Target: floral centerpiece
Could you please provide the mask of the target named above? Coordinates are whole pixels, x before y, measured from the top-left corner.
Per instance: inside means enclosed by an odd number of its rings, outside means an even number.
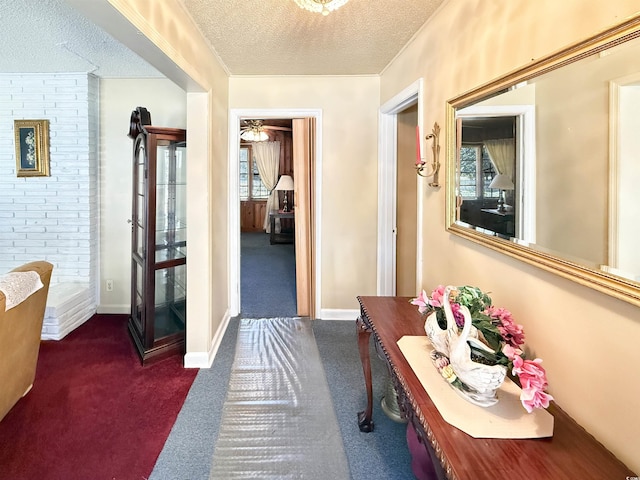
[[[530,413],[536,408],[547,408],[553,397],[545,392],[548,385],[545,371],[539,358],[528,360],[523,351],[525,338],[523,327],[515,322],[510,312],[504,308],[493,306],[490,297],[478,288],[470,286],[450,287],[439,285],[429,297],[425,291],[411,301],[426,318],[425,329],[434,349],[431,356],[434,364],[443,377],[468,400],[479,405],[486,406],[496,403],[495,391],[502,382],[508,369],[518,379],[522,389],[520,399],[523,406]]]

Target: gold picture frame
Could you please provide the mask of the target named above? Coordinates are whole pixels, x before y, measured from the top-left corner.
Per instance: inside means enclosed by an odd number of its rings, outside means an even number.
[[[17,177],[49,176],[49,120],[14,120],[15,145],[16,153],[16,171]]]

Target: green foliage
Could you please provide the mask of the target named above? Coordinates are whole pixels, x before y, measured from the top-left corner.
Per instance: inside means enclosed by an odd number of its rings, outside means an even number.
[[[479,313],[472,316],[472,323],[484,336],[487,342],[491,348],[497,351],[501,349],[501,344],[503,340],[502,336],[490,317],[483,313]]]
[[[458,292],[452,300],[459,304],[467,307],[473,317],[482,312],[487,308],[491,306],[492,301],[490,297],[479,289],[480,288],[469,286],[463,286],[458,288]]]

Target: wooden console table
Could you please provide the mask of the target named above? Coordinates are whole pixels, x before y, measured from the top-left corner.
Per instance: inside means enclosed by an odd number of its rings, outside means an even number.
[[[630,470],[559,407],[553,403],[548,410],[554,417],[554,434],[552,438],[519,440],[491,439],[476,439],[449,424],[443,419],[397,345],[397,340],[406,335],[424,335],[424,319],[406,297],[357,297],[361,308],[361,316],[356,320],[358,331],[358,346],[364,374],[367,393],[367,409],[357,414],[360,431],[369,432],[373,430],[372,414],[373,402],[369,345],[371,334],[385,356],[398,397],[398,402],[404,415],[414,426],[420,440],[434,460],[439,478],[453,480],[498,480],[502,479],[563,480],[588,479],[624,480],[636,476]]]

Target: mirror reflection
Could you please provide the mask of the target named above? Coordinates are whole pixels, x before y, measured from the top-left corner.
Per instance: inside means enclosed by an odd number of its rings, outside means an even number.
[[[455,148],[450,157],[455,177],[450,184],[454,193],[449,196],[449,230],[467,236],[472,232],[472,239],[492,246],[508,244],[518,245],[516,249],[506,252],[516,256],[538,251],[553,262],[569,262],[596,274],[625,279],[635,284],[640,281],[640,249],[636,247],[640,232],[640,85],[640,41],[636,32],[622,40],[616,37],[595,45],[591,51],[575,49],[579,54],[573,58],[557,56],[552,64],[544,64],[537,72],[527,69],[522,75],[512,74],[510,83],[497,81],[490,86],[450,101],[449,126],[455,137],[449,137]]]

